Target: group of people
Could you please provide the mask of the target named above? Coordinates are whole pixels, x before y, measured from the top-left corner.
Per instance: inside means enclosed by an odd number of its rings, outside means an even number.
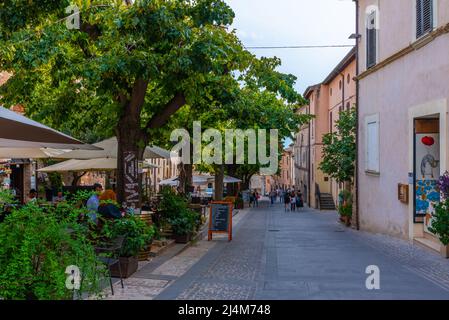
[[[88,215],[92,222],[98,224],[99,221],[98,216],[99,214],[102,218],[109,219],[117,219],[122,218],[125,214],[125,212],[122,212],[116,203],[116,193],[112,190],[107,190],[103,191],[103,188],[101,184],[96,183],[94,186],[94,192],[88,200],[86,205],[89,212]]]
[[[285,211],[295,211],[300,208],[304,207],[303,199],[301,191],[294,191],[288,190],[284,192],[283,197]]]
[[[253,204],[253,207],[258,207],[258,201],[260,198],[259,192],[255,191],[254,192],[250,194],[250,201],[249,206],[250,208]]]

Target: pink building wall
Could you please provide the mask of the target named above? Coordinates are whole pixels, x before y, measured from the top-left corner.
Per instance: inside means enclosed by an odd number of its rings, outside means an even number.
[[[359,40],[359,65],[362,76],[359,82],[359,160],[358,164],[359,212],[360,225],[362,229],[377,232],[391,234],[398,237],[411,239],[423,235],[420,226],[413,224],[413,191],[410,187],[410,201],[408,205],[398,201],[397,194],[398,183],[408,184],[408,173],[413,171],[413,130],[412,126],[413,114],[430,115],[439,111],[442,149],[441,158],[441,171],[448,169],[447,144],[448,139],[447,114],[449,110],[449,34],[442,34],[420,48],[409,53],[369,74],[362,74],[366,69],[366,58],[365,10],[370,5],[376,4],[379,8],[378,53],[378,64],[415,42],[415,31],[413,1],[407,0],[359,0],[359,21],[361,38]],[[375,114],[379,114],[379,155],[380,173],[375,175],[365,172],[365,117]],[[446,25],[449,21],[449,0],[437,0],[437,28]]]

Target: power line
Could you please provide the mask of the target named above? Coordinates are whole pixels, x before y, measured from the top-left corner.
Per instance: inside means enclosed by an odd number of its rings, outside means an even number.
[[[339,48],[354,47],[354,45],[303,45],[301,46],[254,46],[246,47],[246,49],[303,49],[322,48]]]

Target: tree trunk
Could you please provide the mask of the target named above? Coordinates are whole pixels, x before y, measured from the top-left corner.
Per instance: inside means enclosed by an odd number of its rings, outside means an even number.
[[[180,174],[179,175],[179,181],[178,192],[182,194],[187,195],[190,191],[191,186],[193,186],[193,166],[192,164],[188,164],[180,163],[178,166]]]
[[[218,165],[216,166],[215,175],[215,201],[219,201],[223,200],[223,195],[224,185],[223,180],[224,182],[224,165]]]
[[[228,189],[227,190],[228,195],[235,196],[237,196],[239,191],[239,184],[233,183],[227,185]],[[238,168],[236,164],[230,164],[226,166],[227,168],[227,174],[230,176],[238,178],[237,177],[237,170]]]
[[[179,181],[178,192],[185,195],[189,194],[190,190],[193,185],[193,166],[190,162],[190,164],[180,163],[178,166],[180,174],[179,175]],[[191,142],[190,147],[190,153],[192,156],[193,150],[193,145]]]
[[[73,177],[72,184],[71,184],[73,187],[78,186],[80,181],[83,176],[87,174],[87,172],[82,172],[84,173],[80,174],[77,172],[73,172],[72,175]]]
[[[120,204],[125,203],[129,206],[133,205],[138,209],[141,205],[141,199],[142,174],[139,170],[139,162],[143,160],[143,156],[144,150],[139,148],[138,143],[143,140],[143,134],[140,128],[140,123],[129,118],[125,118],[119,125],[117,129],[118,150],[117,161],[117,199]]]

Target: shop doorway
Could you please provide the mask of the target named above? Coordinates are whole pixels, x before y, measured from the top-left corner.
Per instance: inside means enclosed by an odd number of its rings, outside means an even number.
[[[414,216],[414,223],[419,223],[424,225],[424,232],[429,232],[428,228],[431,224],[434,211],[434,207],[440,200],[440,195],[437,186],[440,174],[440,126],[438,117],[415,118],[414,125]]]
[[[24,203],[25,198],[24,191],[24,165],[22,164],[11,164],[10,167],[11,171],[10,178],[10,187],[16,195],[16,200],[20,203]]]

